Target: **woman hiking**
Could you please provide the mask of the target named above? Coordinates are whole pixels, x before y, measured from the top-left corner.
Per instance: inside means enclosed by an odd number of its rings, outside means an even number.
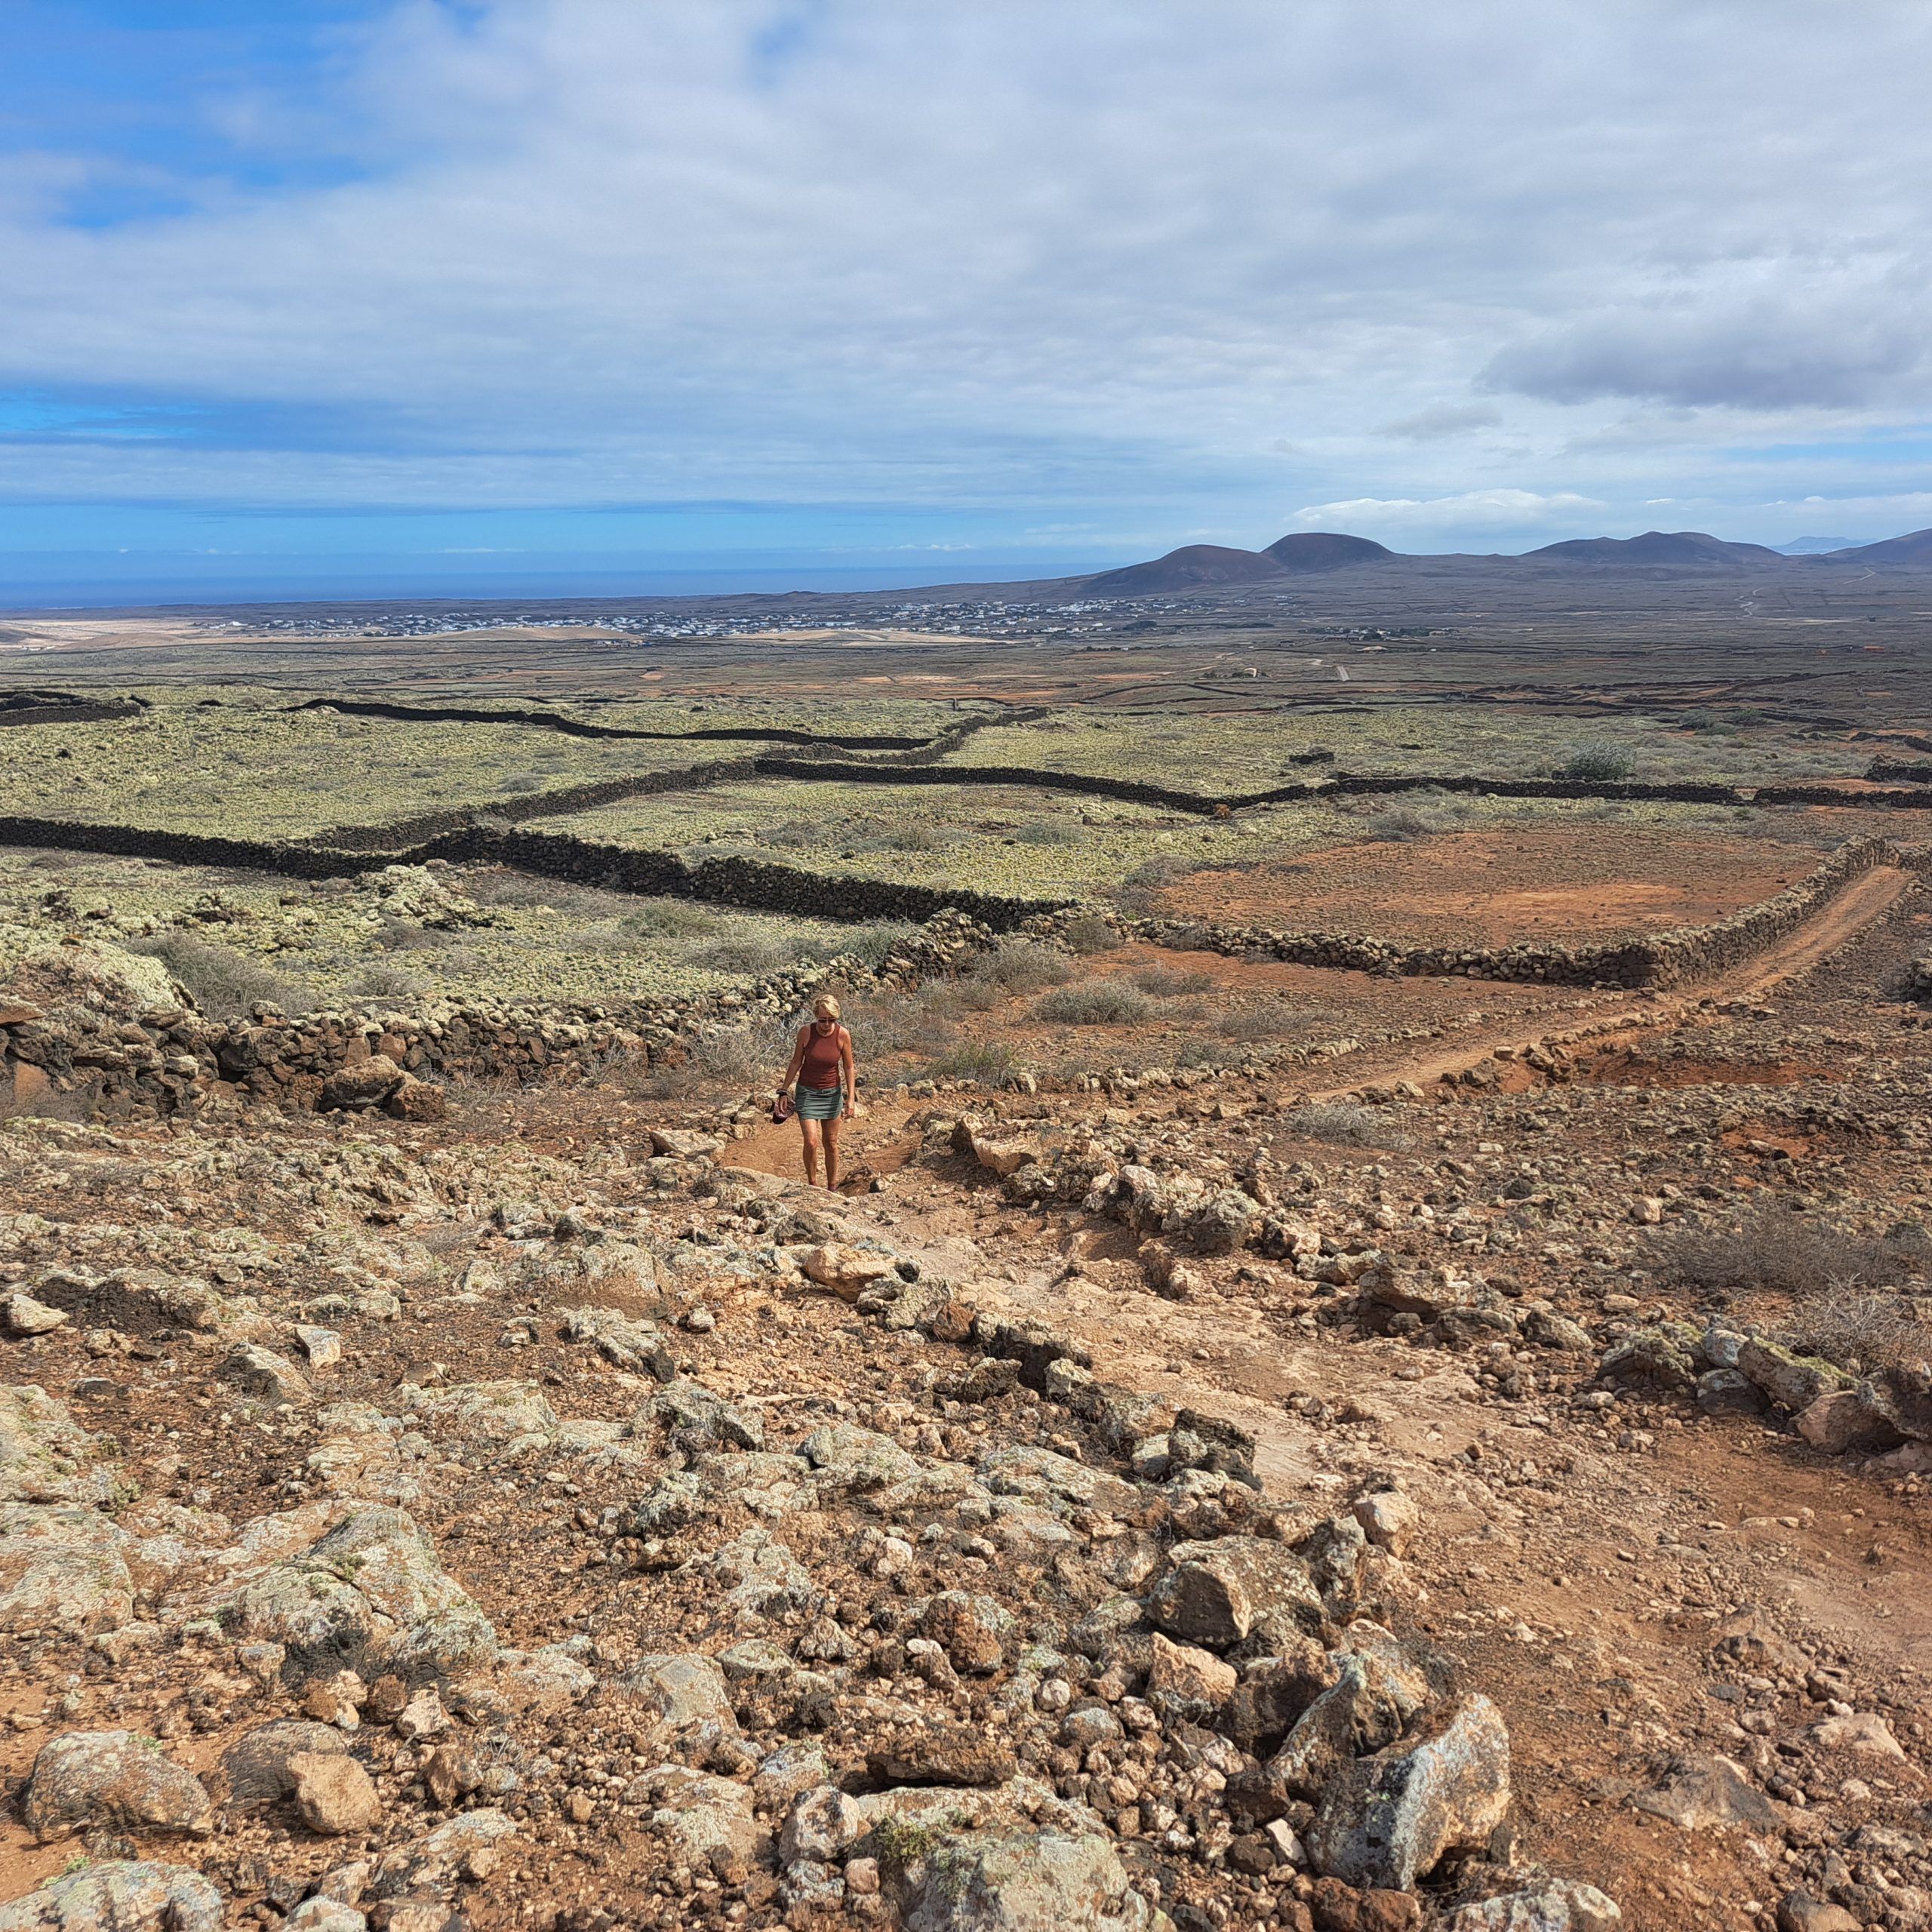
[[[839,1136],[842,1116],[855,1110],[854,1056],[851,1035],[841,1023],[839,1002],[830,995],[820,995],[812,1002],[813,1020],[799,1029],[792,1060],[781,1083],[780,1118],[795,1105],[803,1142],[803,1156],[808,1184],[817,1183],[821,1142],[824,1150],[826,1188],[836,1189],[839,1176]]]

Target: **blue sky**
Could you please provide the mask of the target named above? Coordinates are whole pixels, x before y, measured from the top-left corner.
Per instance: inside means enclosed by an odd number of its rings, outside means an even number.
[[[691,582],[949,581],[1095,568],[1190,540],[1261,544],[1291,528],[1349,528],[1405,549],[1517,549],[1574,534],[1687,527],[1773,543],[1817,532],[1867,540],[1932,524],[1931,123],[1932,11],[1877,0],[1847,11],[1777,0],[1463,0],[1450,9],[1413,0],[990,0],[926,8],[866,0],[10,0],[0,69],[0,600],[587,590]]]

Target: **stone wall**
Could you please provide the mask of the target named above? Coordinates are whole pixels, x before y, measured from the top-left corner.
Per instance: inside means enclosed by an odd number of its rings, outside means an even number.
[[[1620,988],[1664,987],[1726,971],[1754,957],[1803,924],[1854,878],[1879,866],[1901,864],[1904,855],[1889,841],[1864,838],[1842,845],[1808,877],[1773,897],[1715,922],[1608,945],[1519,944],[1503,948],[1408,947],[1360,936],[1220,925],[1179,919],[1131,921],[1129,931],[1152,943],[1397,976],[1447,976]]]
[[[931,738],[901,735],[816,733],[795,728],[757,726],[697,728],[673,732],[598,724],[550,712],[458,706],[424,706],[377,700],[318,698],[288,708],[292,712],[329,709],[347,715],[405,722],[515,724],[585,739],[660,741],[746,741],[827,746],[844,750],[924,750],[936,741]]]
[[[415,846],[374,854],[304,844],[285,844],[34,817],[0,817],[0,845],[70,850],[201,866],[263,870],[309,879],[355,875],[389,864],[419,865],[433,861],[502,863],[537,875],[621,892],[688,898],[734,908],[852,921],[894,919],[924,921],[946,909],[957,909],[1002,932],[1068,902],[1023,900],[961,889],[929,888],[836,874],[817,875],[798,868],[735,857],[689,864],[675,853],[624,847],[575,837],[464,824]]]
[[[108,1119],[160,1118],[197,1110],[214,1101],[251,1098],[298,1109],[378,1108],[401,1118],[435,1118],[444,1105],[438,1084],[453,1080],[571,1082],[614,1070],[676,1063],[707,1037],[750,1024],[776,1025],[796,1014],[812,990],[832,983],[852,990],[893,993],[957,970],[968,955],[995,943],[989,928],[950,911],[933,918],[875,968],[855,955],[841,955],[806,971],[769,975],[738,992],[568,1006],[466,999],[437,1003],[420,1014],[327,1011],[291,1020],[260,1006],[251,1019],[220,1023],[177,1006],[127,1011],[76,1003],[53,1014],[0,1000],[0,1101],[34,1106],[66,1095],[77,1110]]]

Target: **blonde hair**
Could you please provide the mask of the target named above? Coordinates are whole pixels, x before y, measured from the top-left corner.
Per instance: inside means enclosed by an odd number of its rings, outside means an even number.
[[[815,1017],[830,1019],[836,1022],[842,1017],[838,999],[829,994],[820,994],[812,1001],[812,1010]]]

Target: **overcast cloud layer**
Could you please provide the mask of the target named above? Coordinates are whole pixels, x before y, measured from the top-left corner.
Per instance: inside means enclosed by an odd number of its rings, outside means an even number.
[[[1343,527],[1411,548],[1514,548],[1573,534],[1694,527],[1774,542],[1819,530],[1872,538],[1932,522],[1932,11],[1922,4],[1388,5],[1380,0],[1032,0],[908,6],[898,0],[518,0],[299,6],[272,45],[184,0],[199,63],[184,88],[165,39],[106,38],[134,73],[114,111],[0,125],[0,551],[241,549],[609,560],[908,558],[908,580],[1017,557],[1046,572],[1203,539],[1260,544],[1291,528]],[[78,16],[113,29],[112,0],[23,0],[26,45],[57,69]],[[88,43],[72,38],[75,98],[85,97]],[[154,51],[153,100],[140,103],[142,50]]]

